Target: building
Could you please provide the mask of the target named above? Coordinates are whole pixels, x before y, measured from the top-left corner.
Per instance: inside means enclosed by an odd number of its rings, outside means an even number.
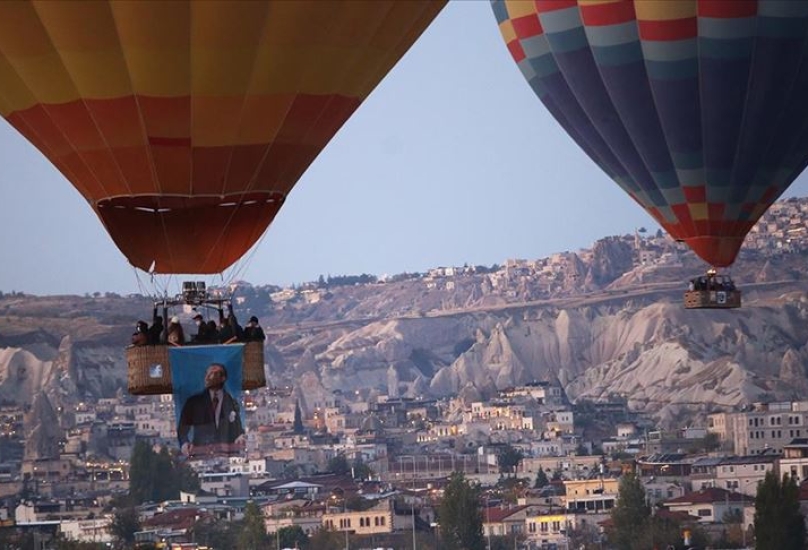
[[[389,498],[381,501],[371,509],[361,511],[345,510],[340,511],[336,508],[329,508],[322,517],[322,526],[328,529],[339,531],[346,531],[359,535],[366,535],[390,533],[396,528],[394,524],[393,503]]]
[[[778,460],[777,469],[778,478],[788,473],[799,485],[808,479],[808,438],[800,438],[793,440],[788,444],[783,447],[783,456]]]
[[[720,488],[740,492],[753,497],[756,492],[758,483],[762,482],[767,472],[775,471],[778,455],[771,452],[763,454],[744,456],[706,457],[695,460],[692,465],[690,480],[694,491],[710,488]]]
[[[783,447],[796,438],[808,437],[808,401],[794,402],[756,403],[751,410],[732,413],[719,413],[708,416],[707,431],[717,434],[722,441],[732,441],[733,453],[740,456],[763,453],[771,450],[782,454]]]
[[[732,492],[718,488],[709,488],[689,493],[661,503],[663,506],[672,512],[686,512],[689,516],[699,517],[699,523],[706,523],[721,522],[725,515],[732,512],[743,514],[742,517],[747,517],[743,510],[747,507],[754,507],[754,500],[741,493]]]

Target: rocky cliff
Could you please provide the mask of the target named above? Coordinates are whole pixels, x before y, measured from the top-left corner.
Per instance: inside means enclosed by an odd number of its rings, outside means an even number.
[[[444,396],[458,394],[471,398],[490,395],[497,389],[534,380],[559,381],[571,400],[625,398],[632,408],[654,415],[664,427],[714,411],[762,400],[808,398],[808,281],[804,267],[808,255],[794,254],[772,258],[746,255],[733,275],[744,290],[744,308],[730,311],[684,310],[681,303],[683,281],[702,270],[695,260],[685,257],[664,263],[635,266],[625,241],[606,239],[585,253],[564,255],[562,264],[544,264],[531,273],[510,265],[495,272],[412,278],[397,282],[336,287],[310,294],[318,299],[271,300],[269,291],[242,284],[243,315],[258,314],[268,334],[267,357],[269,380],[276,385],[294,385],[304,410],[336,390],[357,392],[365,398],[375,394]],[[50,436],[44,426],[80,400],[114,395],[126,388],[124,349],[136,319],[151,311],[148,299],[133,297],[39,297],[6,295],[0,301],[0,404],[18,404],[30,411],[31,452],[45,453]]]

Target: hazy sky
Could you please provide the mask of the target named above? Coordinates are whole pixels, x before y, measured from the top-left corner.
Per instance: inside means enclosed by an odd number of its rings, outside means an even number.
[[[554,252],[587,247],[600,237],[633,232],[639,225],[654,229],[658,226],[584,155],[541,105],[506,51],[488,1],[451,1],[416,44],[369,97],[304,174],[251,257],[241,278],[255,284],[287,284],[315,280],[319,275],[392,274],[448,265],[503,263],[507,258],[542,258]],[[117,250],[101,224],[79,193],[34,149],[4,121],[0,120],[0,221],[0,290],[45,294],[141,291],[135,271]],[[803,173],[786,196],[806,196],[808,177]]]

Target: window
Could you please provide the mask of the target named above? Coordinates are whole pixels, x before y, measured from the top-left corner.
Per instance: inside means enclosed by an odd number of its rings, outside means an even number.
[[[706,509],[699,509],[696,514],[700,517],[711,517],[712,515],[712,510],[708,508]]]

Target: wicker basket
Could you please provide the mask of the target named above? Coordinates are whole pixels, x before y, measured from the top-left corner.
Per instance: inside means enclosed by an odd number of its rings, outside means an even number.
[[[242,376],[242,390],[251,390],[266,386],[266,378],[264,368],[264,349],[263,342],[257,341],[255,342],[249,342],[245,343],[244,348]]]
[[[148,395],[169,394],[173,393],[169,352],[169,346],[159,345],[155,346],[132,346],[127,348],[128,374],[128,381],[129,393],[133,395]],[[263,342],[249,342],[244,345],[242,377],[242,390],[251,390],[266,386],[266,378],[264,368],[264,351]]]
[[[723,291],[694,290],[696,291],[686,291],[684,294],[684,303],[686,309],[728,309],[741,307],[741,290]]]
[[[126,351],[128,366],[128,385],[129,393],[136,395],[148,395],[171,394],[173,390],[169,357],[168,346],[160,345],[154,346],[149,345],[145,346],[129,346]]]

